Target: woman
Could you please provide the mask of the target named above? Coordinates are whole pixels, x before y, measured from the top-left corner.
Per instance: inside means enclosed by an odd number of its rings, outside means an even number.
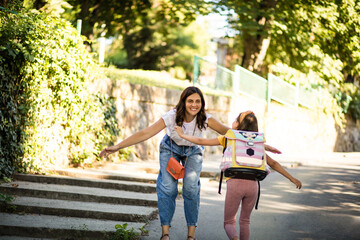
[[[186,134],[201,137],[204,130],[208,127],[223,135],[226,133],[229,128],[220,123],[209,114],[205,113],[205,101],[202,93],[199,88],[191,86],[185,89],[182,93],[178,103],[175,108],[162,115],[160,119],[152,125],[132,135],[114,146],[108,147],[101,151],[100,157],[106,157],[110,154],[119,150],[144,141],[156,135],[162,130],[166,128],[166,133],[160,144],[160,154],[159,158],[160,164],[160,168],[157,180],[157,185],[158,207],[162,231],[161,240],[168,240],[172,217],[175,211],[176,199],[178,192],[178,182],[167,172],[166,168],[170,157],[174,156],[177,160],[185,165],[185,175],[183,181],[183,189],[184,207],[188,230],[188,240],[195,239],[195,229],[197,224],[200,201],[200,174],[202,167],[203,155],[204,147],[193,144],[179,137],[175,130],[175,126],[180,126]],[[277,153],[278,150],[270,147],[267,148]]]

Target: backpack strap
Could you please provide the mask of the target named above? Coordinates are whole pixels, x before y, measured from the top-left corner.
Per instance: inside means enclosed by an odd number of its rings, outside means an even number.
[[[223,171],[220,172],[220,173],[219,188],[218,193],[221,194],[221,189],[223,177]],[[223,155],[227,146],[227,139],[225,136],[225,145],[223,149]]]
[[[225,136],[225,145],[223,149],[223,153],[222,151],[223,155],[227,146],[227,140],[228,140]]]
[[[218,193],[221,194],[221,189],[223,178],[223,173],[221,170],[220,175],[219,186]]]
[[[260,181],[256,181],[258,182],[258,195],[255,207],[256,211],[258,209],[258,205],[260,196]]]

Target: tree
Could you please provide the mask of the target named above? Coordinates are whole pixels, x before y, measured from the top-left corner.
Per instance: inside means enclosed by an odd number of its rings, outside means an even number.
[[[137,16],[135,16],[123,22],[122,27],[119,31],[123,39],[128,59],[129,68],[154,69],[159,69],[160,60],[167,56],[173,55],[177,51],[179,47],[189,46],[196,49],[196,47],[193,42],[186,40],[187,36],[180,36],[176,33],[182,32],[185,27],[195,20],[196,15],[191,8],[185,8],[189,4],[177,5],[170,1],[155,1],[145,10],[141,9],[134,12],[138,12]]]
[[[58,17],[66,10],[64,9],[69,9],[72,7],[65,1],[67,0],[24,0],[22,4],[24,8],[31,9],[36,9],[40,11],[44,12],[49,15]]]
[[[315,30],[316,43],[320,45],[322,50],[327,54],[340,60],[343,64],[342,72],[344,75],[344,82],[355,83],[359,84],[360,68],[360,0],[349,0],[347,1],[332,1],[332,3],[328,3],[330,8],[334,9],[333,16],[327,14],[320,20],[324,28],[317,32]]]
[[[229,25],[240,33],[235,37],[242,39],[244,48],[240,50],[242,57],[241,66],[260,74],[264,73],[268,64],[279,61],[307,73],[310,69],[319,73],[324,72],[324,57],[333,62],[339,60],[342,64],[340,71],[343,77],[340,81],[336,73],[322,75],[328,81],[335,78],[335,82],[344,81],[356,82],[360,74],[359,62],[360,46],[360,7],[359,0],[349,0],[345,1],[335,0],[330,1],[324,0],[260,0],[224,1],[213,1],[218,10],[228,11]]]
[[[74,7],[67,11],[63,16],[74,21],[76,19],[82,19],[82,34],[88,37],[90,48],[93,42],[102,31],[108,37],[112,36],[119,39],[125,51],[126,61],[121,62],[129,68],[151,69],[156,70],[160,68],[160,63],[163,62],[164,57],[173,55],[178,49],[178,45],[189,46],[189,41],[183,41],[175,36],[174,32],[179,31],[195,20],[196,14],[208,11],[208,4],[205,4],[201,1],[191,1],[193,2],[174,0],[150,0],[140,1],[136,0],[122,1],[113,0],[109,1],[99,0],[89,0],[85,1],[75,0],[67,1]]]
[[[279,19],[287,20],[280,24],[274,25],[272,46],[270,46],[270,54],[273,61],[279,59],[284,62],[297,69],[307,72],[311,69],[312,70],[319,73],[325,81],[338,83],[350,81],[354,83],[360,74],[359,61],[360,46],[359,42],[360,24],[360,9],[358,1],[351,0],[349,1],[302,1],[302,4],[296,4],[292,6],[285,11],[281,11],[283,16]],[[338,68],[338,73],[334,72],[326,74],[332,68]],[[277,57],[279,52],[286,53],[287,57],[283,54],[281,58]],[[337,61],[342,63],[334,67],[334,63]]]
[[[212,2],[218,11],[223,14],[227,13],[229,25],[239,33],[235,37],[237,42],[242,41],[242,48],[237,49],[237,55],[242,57],[238,64],[261,75],[265,76],[272,66],[278,62],[306,74],[310,74],[315,78],[316,82],[327,88],[337,100],[344,113],[348,113],[355,119],[360,119],[360,92],[359,88],[360,80],[360,0],[258,0],[254,1],[246,0],[221,0]],[[281,71],[286,71],[286,67]],[[304,81],[307,79],[298,79]]]
[[[73,8],[67,10],[62,16],[68,20],[75,22],[78,18],[82,20],[82,35],[86,36],[89,41],[88,43],[90,47],[91,47],[94,40],[99,37],[99,36],[103,31],[107,37],[112,36],[116,34],[122,23],[124,19],[131,18],[132,12],[133,9],[138,7],[141,8],[145,8],[148,4],[148,0],[142,1],[136,1],[132,0],[128,1],[104,0],[66,0]]]
[[[236,36],[241,38],[243,42],[242,57],[240,65],[248,69],[257,73],[261,73],[261,71],[266,54],[271,38],[271,26],[273,23],[277,1],[273,0],[256,1],[248,0],[241,1],[235,0],[226,1],[224,0],[214,1],[215,7],[222,12],[227,12],[228,20],[231,28],[235,29],[240,34]]]

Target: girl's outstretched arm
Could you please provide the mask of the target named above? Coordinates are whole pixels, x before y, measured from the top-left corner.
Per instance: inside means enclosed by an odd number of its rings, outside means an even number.
[[[218,139],[217,138],[213,139],[209,139],[192,136],[186,135],[183,132],[182,128],[178,126],[175,126],[174,128],[176,132],[177,132],[180,137],[195,144],[200,145],[213,146],[220,145],[220,143]]]
[[[295,178],[282,167],[281,164],[276,161],[270,157],[271,156],[266,155],[266,160],[268,165],[273,169],[281,174],[285,177],[289,179],[292,183],[296,185],[296,188],[301,189],[302,185],[301,181]]]
[[[157,134],[166,127],[164,120],[161,118],[156,122],[152,125],[139,131],[113,146],[107,147],[100,152],[99,157],[107,157],[108,155],[120,150],[121,149],[131,146],[144,141],[156,135]]]

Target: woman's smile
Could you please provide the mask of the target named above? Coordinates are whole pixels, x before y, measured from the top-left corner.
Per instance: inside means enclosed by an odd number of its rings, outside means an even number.
[[[201,98],[199,94],[197,93],[195,93],[187,97],[186,102],[186,107],[185,105],[186,110],[186,114],[187,114],[192,117],[191,121],[192,120],[200,110],[202,105],[201,102]]]

